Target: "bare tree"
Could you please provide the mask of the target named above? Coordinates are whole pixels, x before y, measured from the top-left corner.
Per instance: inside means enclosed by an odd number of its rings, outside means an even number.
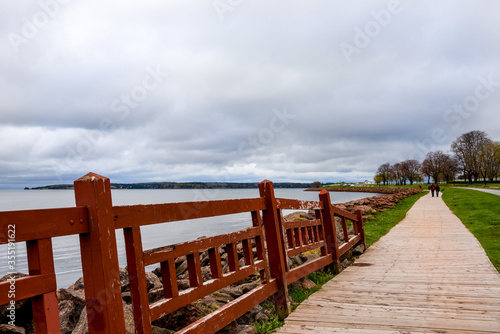
[[[378,175],[382,178],[382,181],[384,185],[388,184],[389,180],[390,163],[386,163],[378,167],[377,174]]]
[[[498,160],[500,156],[500,142],[495,142],[487,139],[487,143],[484,146],[481,152],[480,160],[481,170],[481,176],[486,184],[488,179],[491,183],[499,175],[500,165]]]
[[[426,171],[433,179],[437,183],[441,179],[445,165],[451,157],[439,150],[438,151],[432,152],[427,153],[426,158],[422,164],[425,166]]]
[[[416,182],[416,177],[418,174],[419,169],[420,171],[421,164],[416,160],[412,159],[410,160],[406,160],[401,163],[402,172],[405,179],[409,180],[410,184],[411,186],[415,180]]]
[[[394,180],[397,185],[401,185],[406,184],[406,180],[404,176],[403,167],[402,163],[399,162],[394,164],[390,167],[389,176],[390,174],[390,179]]]
[[[426,159],[422,162],[420,170],[421,175],[427,178],[427,182],[428,184],[430,183],[430,179],[432,175],[432,169],[430,165],[430,161]]]
[[[444,160],[443,165],[443,167],[442,174],[444,178],[445,182],[449,183],[453,181],[459,171],[459,166],[457,160],[453,157],[446,155],[448,157]]]
[[[451,149],[460,165],[461,168],[464,174],[464,178],[468,179],[471,184],[473,178],[476,183],[481,172],[481,163],[480,159],[481,153],[488,140],[487,134],[483,131],[476,130],[460,135],[451,145]]]

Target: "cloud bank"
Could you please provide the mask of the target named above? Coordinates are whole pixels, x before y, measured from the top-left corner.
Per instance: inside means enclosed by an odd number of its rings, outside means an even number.
[[[445,1],[372,1],[368,3],[281,1],[170,1],[166,2],[41,0],[35,3],[4,3],[0,12],[0,142],[0,189],[70,182],[90,171],[110,177],[113,182],[180,181],[327,181],[371,179],[379,164],[411,158],[422,159],[427,151],[440,149],[447,151],[451,142],[462,133],[477,129],[485,131],[494,139],[500,139],[500,86],[498,33],[500,4],[494,1],[465,2]]]

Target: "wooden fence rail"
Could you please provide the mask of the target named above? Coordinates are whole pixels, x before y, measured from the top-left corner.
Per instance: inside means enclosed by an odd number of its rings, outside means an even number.
[[[74,182],[75,188],[76,207],[72,208],[0,212],[0,244],[12,243],[7,232],[13,227],[17,230],[15,242],[26,242],[29,272],[28,276],[0,283],[0,306],[31,297],[35,333],[60,334],[59,314],[56,293],[57,288],[51,238],[79,234],[89,333],[126,333],[121,293],[115,230],[123,228],[136,333],[152,334],[152,322],[201,298],[253,275],[260,275],[260,285],[201,319],[182,329],[179,333],[212,333],[221,329],[266,299],[273,295],[279,317],[284,319],[290,312],[288,285],[327,265],[335,272],[340,272],[340,256],[354,247],[365,242],[361,211],[354,215],[331,205],[329,194],[325,189],[319,195],[319,201],[307,201],[275,198],[272,182],[265,180],[259,184],[260,198],[149,205],[112,206],[110,179],[90,173]],[[253,226],[235,232],[153,249],[143,249],[140,226],[232,214],[248,213]],[[149,304],[145,267],[152,264],[159,264],[163,283],[163,298],[153,303]],[[187,258],[189,289],[180,291],[177,280],[175,262],[180,257]],[[281,210],[314,210],[315,220],[284,222]],[[289,268],[289,257],[316,250],[321,256],[294,268]],[[338,244],[335,217],[340,217],[344,243]],[[201,258],[209,264],[209,272],[202,273]],[[16,288],[15,297],[7,293],[13,284]],[[348,221],[355,234],[348,234]],[[227,265],[223,267],[222,254],[227,260]]]

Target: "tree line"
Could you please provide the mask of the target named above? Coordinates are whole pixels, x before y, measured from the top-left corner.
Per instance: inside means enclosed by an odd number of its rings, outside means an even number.
[[[500,141],[494,141],[483,131],[475,130],[461,135],[451,144],[450,153],[445,153],[439,150],[427,153],[425,159],[421,162],[411,159],[392,164],[388,163],[384,163],[378,167],[374,180],[378,184],[387,184],[391,183],[399,185],[413,184],[415,182],[451,182],[459,178],[470,183],[475,182],[484,181],[485,183],[497,181],[500,174]]]

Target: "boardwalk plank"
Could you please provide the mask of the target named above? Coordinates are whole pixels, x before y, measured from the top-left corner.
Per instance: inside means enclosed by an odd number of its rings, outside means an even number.
[[[376,243],[351,266],[325,285],[322,289],[300,305],[287,319],[278,333],[361,333],[385,334],[402,333],[500,333],[500,276],[487,257],[477,240],[452,213],[440,198],[433,198],[428,195],[420,199],[408,213],[406,218]]]

